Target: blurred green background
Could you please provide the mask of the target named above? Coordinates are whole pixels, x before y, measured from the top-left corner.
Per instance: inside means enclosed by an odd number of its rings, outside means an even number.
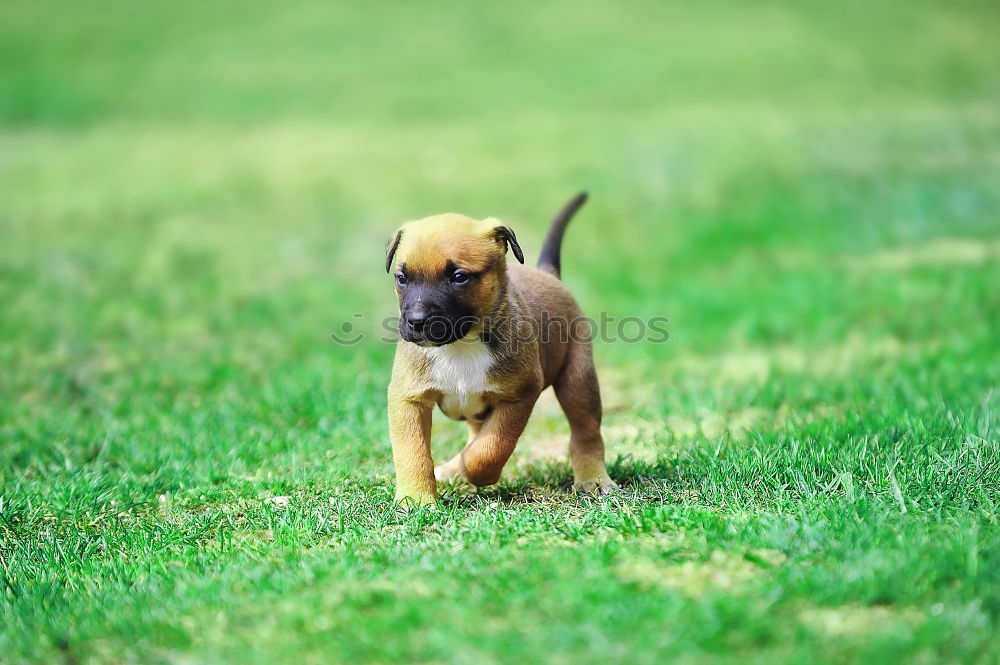
[[[82,3],[11,0],[0,6],[0,661],[7,662],[687,662],[997,662],[1000,608],[997,407],[1000,228],[1000,6],[993,2],[533,3],[132,2]],[[393,346],[376,341],[394,298],[382,255],[385,238],[403,220],[445,211],[503,218],[533,260],[551,213],[580,188],[592,196],[566,237],[563,277],[590,315],[670,317],[669,343],[598,345],[611,471],[624,490],[603,502],[572,496],[565,452],[568,431],[552,398],[543,398],[501,485],[479,492],[449,485],[440,510],[401,514],[394,507],[384,399]],[[435,422],[435,454],[454,453],[464,434],[453,423]],[[348,321],[367,336],[356,346],[337,346],[330,338]]]

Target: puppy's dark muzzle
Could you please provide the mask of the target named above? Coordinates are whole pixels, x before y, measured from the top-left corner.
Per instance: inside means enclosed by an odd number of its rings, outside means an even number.
[[[432,318],[431,313],[424,311],[413,313],[409,313],[404,317],[405,323],[410,329],[416,333],[422,333],[426,323]]]
[[[445,316],[420,312],[420,313],[407,313],[401,317],[399,328],[401,336],[404,340],[424,345],[431,345],[438,346],[448,344],[464,337],[473,325],[472,319],[466,318],[455,320]]]

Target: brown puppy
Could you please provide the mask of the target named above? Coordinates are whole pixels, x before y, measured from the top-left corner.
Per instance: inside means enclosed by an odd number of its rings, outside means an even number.
[[[587,197],[582,193],[568,203],[552,222],[536,268],[506,264],[507,249],[523,264],[523,254],[512,231],[493,218],[479,221],[455,213],[435,216],[403,224],[387,245],[386,272],[394,271],[400,307],[400,332],[388,394],[389,427],[397,479],[396,499],[430,504],[437,500],[436,482],[459,474],[478,487],[496,483],[521,434],[540,393],[551,384],[571,426],[569,449],[576,490],[605,493],[617,487],[605,470],[599,386],[593,364],[588,325],[574,299],[560,281],[560,247],[565,226]],[[469,442],[458,456],[435,469],[430,452],[431,412],[436,404],[447,417],[468,422]]]

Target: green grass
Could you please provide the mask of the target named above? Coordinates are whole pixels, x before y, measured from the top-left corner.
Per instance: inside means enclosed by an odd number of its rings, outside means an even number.
[[[998,433],[1000,341],[1000,10],[989,2],[707,3],[361,3],[70,3],[14,1],[0,10],[0,663],[768,663],[997,663],[1000,657],[1000,437]],[[549,214],[581,187],[593,197],[566,237],[564,278],[592,315],[671,317],[667,344],[598,344],[612,475],[623,491],[602,500],[574,496],[564,450],[569,433],[552,398],[543,399],[501,484],[479,492],[447,486],[439,509],[402,513],[394,506],[384,398],[393,346],[377,342],[382,317],[393,313],[392,281],[382,271],[384,240],[401,220],[447,210],[505,219],[534,258]],[[437,417],[434,449],[441,457],[461,447],[462,428]],[[349,349],[329,340],[346,320],[368,335]]]

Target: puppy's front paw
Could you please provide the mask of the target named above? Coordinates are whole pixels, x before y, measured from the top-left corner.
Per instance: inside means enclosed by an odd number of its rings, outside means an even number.
[[[574,490],[578,492],[602,496],[610,494],[618,490],[618,485],[605,473],[592,478],[576,478],[574,482]]]
[[[433,494],[429,493],[405,493],[397,492],[395,499],[396,503],[404,510],[410,510],[424,506],[428,506],[432,507],[436,505],[437,501],[437,497]]]
[[[434,472],[435,478],[438,482],[445,481],[461,476],[462,472],[462,463],[460,454],[456,456],[447,462],[435,467]]]
[[[435,478],[438,482],[447,481],[452,479],[459,475],[459,469],[451,467],[446,464],[435,467],[434,472]]]

